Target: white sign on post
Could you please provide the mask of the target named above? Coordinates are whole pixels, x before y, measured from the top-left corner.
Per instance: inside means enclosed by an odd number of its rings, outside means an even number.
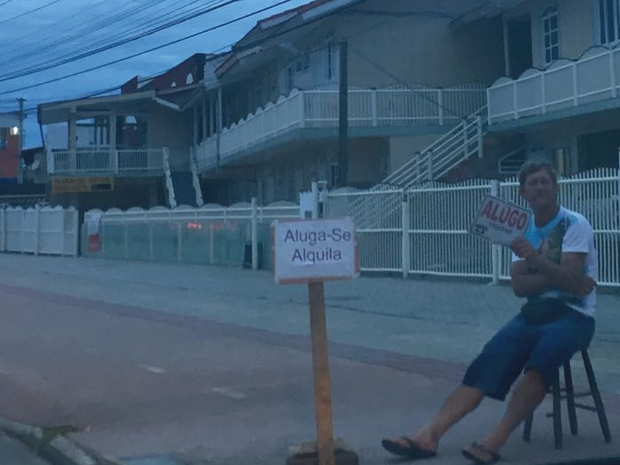
[[[524,235],[531,218],[531,212],[519,206],[490,195],[486,195],[478,214],[470,228],[471,233],[496,243],[509,246],[514,239]]]
[[[333,431],[331,399],[331,384],[329,372],[327,336],[324,295],[324,281],[350,279],[359,276],[359,262],[354,225],[350,218],[338,219],[274,222],[272,226],[272,234],[274,273],[277,284],[307,283],[309,299],[316,415],[317,427],[317,451],[318,465],[336,465]]]
[[[272,229],[274,249],[274,272],[276,282],[280,284],[305,283],[315,281],[338,280],[356,278],[359,274],[359,264],[354,225],[350,218],[343,219],[329,219],[323,220],[274,222]]]

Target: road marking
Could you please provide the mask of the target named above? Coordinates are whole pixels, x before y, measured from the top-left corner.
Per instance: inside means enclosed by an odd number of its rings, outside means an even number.
[[[224,396],[225,397],[236,400],[243,400],[247,398],[247,395],[238,391],[233,390],[228,388],[220,387],[222,388],[214,388],[213,387],[212,392],[220,394]]]
[[[163,374],[167,371],[165,369],[157,367],[144,364],[140,364],[139,367],[149,372],[157,374]]]

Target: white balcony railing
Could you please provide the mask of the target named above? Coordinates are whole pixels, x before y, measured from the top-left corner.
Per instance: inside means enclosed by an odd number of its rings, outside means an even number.
[[[615,98],[620,87],[620,48],[608,49],[600,46],[589,50],[578,61],[559,60],[545,70],[529,69],[517,79],[502,78],[488,89],[488,111],[490,124],[533,116],[603,100]]]
[[[150,176],[163,174],[163,149],[141,149],[115,150],[108,147],[80,147],[74,150],[62,149],[55,149],[49,152],[48,159],[48,170],[51,176],[84,176],[88,175],[125,176]]]
[[[473,84],[444,89],[435,89],[421,86],[404,88],[374,89],[349,89],[349,126],[366,127],[453,125],[459,123],[465,117],[477,111],[486,104],[486,88],[482,85]],[[288,97],[281,96],[275,104],[271,103],[222,131],[220,143],[220,156],[222,161],[235,154],[275,138],[295,129],[337,127],[339,123],[339,91],[335,89],[318,89],[303,91],[293,90]],[[215,165],[217,154],[216,136],[212,136],[196,148],[197,163],[201,171]]]

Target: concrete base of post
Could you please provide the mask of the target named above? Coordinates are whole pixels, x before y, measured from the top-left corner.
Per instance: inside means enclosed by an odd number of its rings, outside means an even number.
[[[286,465],[318,465],[319,461],[316,440],[299,444],[290,448],[288,457],[286,461]],[[335,465],[359,465],[359,459],[357,454],[346,444],[344,440],[336,437],[334,445]]]

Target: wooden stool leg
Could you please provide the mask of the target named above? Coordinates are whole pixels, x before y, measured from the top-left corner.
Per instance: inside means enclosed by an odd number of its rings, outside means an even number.
[[[606,443],[611,443],[611,435],[608,422],[601,397],[598,388],[587,350],[583,349],[581,352],[590,387],[591,392],[595,405],[603,435]]]
[[[553,397],[553,425],[554,431],[555,447],[557,450],[562,449],[563,444],[562,431],[561,408],[561,396],[559,382],[559,369],[558,374],[555,379],[553,383],[552,389]]]
[[[526,420],[524,424],[523,436],[523,440],[526,442],[530,441],[534,414],[532,413]]]
[[[566,393],[567,407],[570,426],[570,430],[572,435],[578,435],[578,427],[575,404],[574,396],[574,392],[571,369],[570,364],[570,360],[564,364],[564,376],[566,389]]]

